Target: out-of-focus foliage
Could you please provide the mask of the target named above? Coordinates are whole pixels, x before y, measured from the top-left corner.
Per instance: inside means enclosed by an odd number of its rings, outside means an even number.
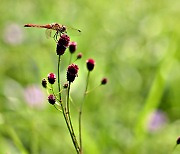
[[[22,26],[27,23],[45,24],[56,22],[78,28],[82,30],[82,36],[71,36],[71,40],[78,42],[78,48],[77,52],[83,52],[83,58],[77,62],[80,68],[79,76],[72,86],[72,97],[78,106],[81,100],[87,73],[85,64],[85,60],[90,57],[96,60],[95,70],[91,73],[90,80],[90,89],[96,87],[104,76],[108,77],[108,85],[100,87],[88,95],[84,105],[83,118],[83,145],[85,154],[161,154],[170,153],[175,145],[176,139],[180,134],[180,65],[180,21],[180,4],[179,0],[158,0],[154,1],[138,0],[131,1],[115,0],[110,1],[104,0],[93,1],[87,0],[45,0],[1,0],[0,11],[0,31],[1,35],[0,40],[0,153],[8,153],[17,154],[21,153],[44,154],[75,153],[62,115],[55,110],[52,106],[47,103],[47,95],[45,90],[41,86],[41,79],[47,76],[50,71],[56,73],[57,67],[56,45],[53,39],[46,39],[43,29],[29,28],[26,29]],[[66,72],[66,68],[69,61],[68,49],[62,59],[62,82],[65,82]],[[77,127],[77,110],[72,105],[72,114],[75,127]],[[180,152],[180,148],[178,146],[173,154]]]

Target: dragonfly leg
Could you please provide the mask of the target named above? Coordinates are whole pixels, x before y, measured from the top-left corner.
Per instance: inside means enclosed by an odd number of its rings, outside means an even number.
[[[57,30],[53,37],[56,42],[58,42],[58,32]]]

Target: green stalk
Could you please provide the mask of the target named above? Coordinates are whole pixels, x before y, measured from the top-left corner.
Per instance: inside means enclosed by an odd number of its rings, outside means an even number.
[[[69,131],[73,144],[77,153],[78,154],[79,154],[79,147],[78,149],[77,144],[75,140],[72,132],[69,124],[68,121],[65,111],[64,107],[62,103],[62,99],[60,91],[61,91],[60,80],[60,63],[61,59],[59,54],[58,63],[58,85],[59,97],[60,101],[59,102],[61,106],[63,115],[67,126],[68,127],[68,131]]]
[[[69,119],[69,122],[72,134],[73,134],[76,145],[78,148],[79,149],[78,143],[75,135],[72,123],[71,119],[70,110],[70,105],[69,101],[70,95],[70,90],[71,82],[69,82],[69,84],[67,94],[67,115]]]
[[[69,64],[70,66],[72,59],[72,53],[70,55]]]
[[[80,149],[80,154],[82,154],[83,153],[82,148],[82,127],[81,129],[82,125],[82,111],[83,105],[85,101],[85,99],[87,92],[89,80],[90,71],[88,71],[86,82],[86,85],[84,95],[83,100],[80,106],[79,115],[79,135]]]

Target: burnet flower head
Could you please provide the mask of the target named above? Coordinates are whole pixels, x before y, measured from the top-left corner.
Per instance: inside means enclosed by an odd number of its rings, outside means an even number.
[[[55,96],[51,94],[48,96],[48,102],[53,105],[55,104],[56,100]]]
[[[101,83],[101,85],[103,85],[107,84],[108,81],[107,78],[103,77],[105,78],[102,78]]]
[[[77,43],[75,42],[70,42],[69,45],[69,50],[72,55],[76,50],[77,48]]]
[[[56,51],[57,55],[63,55],[67,47],[69,46],[70,38],[68,35],[64,34],[63,33],[60,37],[59,42],[58,40]]]
[[[42,79],[41,83],[44,88],[47,88],[47,81],[44,77],[44,79]]]
[[[53,73],[49,73],[48,76],[48,81],[50,84],[54,84],[54,83],[56,80],[56,75]]]
[[[179,143],[180,145],[180,136],[179,136],[176,141],[177,146]]]
[[[67,71],[67,81],[72,82],[76,79],[74,78],[77,77],[78,72],[79,68],[78,65],[74,64],[72,64],[68,66]]]
[[[94,59],[91,58],[86,61],[87,68],[90,72],[91,71],[94,69],[95,63]]]
[[[82,57],[82,53],[78,53],[77,55],[77,59],[81,59]]]

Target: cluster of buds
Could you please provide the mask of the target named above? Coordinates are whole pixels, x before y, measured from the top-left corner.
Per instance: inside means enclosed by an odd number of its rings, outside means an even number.
[[[47,88],[47,79],[49,84],[54,84],[56,80],[56,75],[53,73],[49,73],[46,80],[45,78],[43,79],[42,80],[42,86],[45,88]]]
[[[60,56],[64,54],[66,49],[69,47],[69,51],[71,55],[72,54],[77,50],[77,43],[75,42],[70,42],[70,37],[68,35],[64,34],[63,33],[60,37],[59,41],[57,42],[57,46],[56,51],[57,55],[61,55]],[[70,64],[67,69],[66,76],[68,82],[72,83],[78,75],[78,71],[79,69],[78,65],[74,64]],[[48,81],[49,84],[52,85],[55,83],[56,79],[56,75],[53,73],[49,73],[47,77],[47,79],[48,80],[44,79],[42,81],[42,86],[45,88],[47,88],[47,81]],[[91,58],[90,58],[86,60],[86,66],[88,71],[90,72],[94,70],[95,64],[95,60]],[[48,102],[53,105],[54,105],[56,100],[55,96],[51,94],[48,98]],[[107,82],[107,78],[102,78],[100,86],[101,85],[105,85]],[[78,53],[76,59],[81,59],[82,55],[82,53]],[[64,89],[68,88],[68,83],[65,83],[63,86]]]
[[[56,79],[56,75],[53,73],[49,73],[46,80],[45,78],[43,79],[42,80],[42,86],[45,88],[47,88],[48,83],[52,85],[55,83]],[[48,102],[53,105],[55,104],[56,100],[55,96],[51,94],[48,96]]]
[[[61,35],[57,43],[56,52],[59,57],[58,66],[58,76],[57,74],[58,82],[58,93],[54,93],[53,85],[56,81],[56,76],[54,73],[50,73],[47,75],[47,79],[43,79],[42,81],[42,85],[44,88],[48,88],[48,94],[50,90],[50,93],[48,97],[48,102],[52,105],[58,110],[62,111],[64,115],[65,120],[68,127],[73,128],[72,124],[71,120],[69,104],[71,82],[72,84],[78,75],[79,68],[77,64],[71,63],[71,59],[73,54],[74,54],[77,49],[77,43],[75,42],[70,42],[70,38],[69,36],[65,34],[61,34]],[[67,48],[69,48],[70,56],[69,66],[67,68],[66,75],[67,83],[66,83],[61,87],[63,87],[61,90],[60,75],[59,71],[60,65],[60,56],[62,56],[65,52]],[[85,93],[84,98],[87,93],[88,93],[87,90],[89,77],[90,73],[94,70],[95,64],[95,60],[91,58],[86,60],[86,66],[88,71],[87,78]],[[70,132],[72,139],[75,144],[74,143],[75,148],[78,153],[81,153],[82,149],[81,138],[81,133],[79,133],[80,141],[80,145],[79,147],[76,137],[72,135],[74,134],[73,129]],[[79,132],[81,132],[81,122],[82,104],[80,105],[79,114]],[[67,98],[65,103],[62,103],[63,101],[61,93],[65,89],[67,93]],[[103,78],[101,81],[100,85],[105,85],[107,82],[107,78]],[[78,53],[75,61],[82,58],[82,53]]]
[[[56,51],[57,55],[62,55],[64,54],[66,49],[69,47],[69,50],[70,54],[76,53],[75,52],[77,49],[77,43],[73,41],[71,43],[70,41],[70,37],[68,35],[64,34],[63,33],[60,37],[59,41],[57,43]],[[78,53],[76,59],[81,59],[82,57],[82,53]]]

